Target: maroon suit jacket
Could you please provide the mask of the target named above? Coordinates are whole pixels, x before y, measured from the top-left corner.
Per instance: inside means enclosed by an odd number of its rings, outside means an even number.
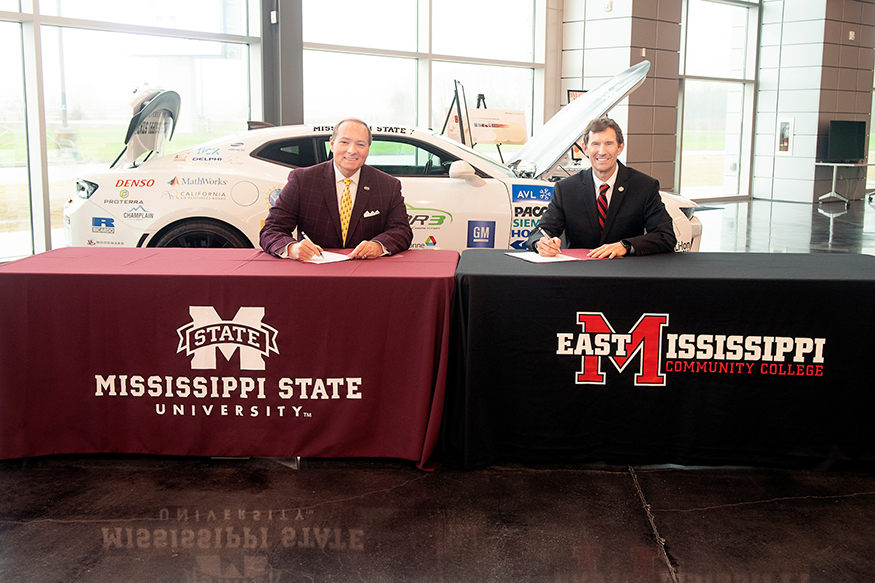
[[[408,249],[413,240],[399,179],[366,165],[362,167],[345,246],[342,241],[333,159],[311,167],[294,169],[289,175],[288,181],[268,215],[260,234],[260,245],[266,252],[279,256],[289,243],[302,239],[302,230],[316,244],[327,249],[353,248],[366,239],[379,241],[391,255]],[[298,227],[298,239],[293,238],[292,233]]]

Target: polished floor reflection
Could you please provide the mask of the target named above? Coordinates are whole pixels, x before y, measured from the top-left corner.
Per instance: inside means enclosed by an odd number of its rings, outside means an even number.
[[[621,582],[782,583],[866,581],[875,569],[875,468],[834,466],[826,469],[563,466],[535,467],[505,464],[469,472],[445,463],[432,472],[419,471],[410,463],[391,460],[305,460],[247,459],[226,460],[107,455],[103,456],[64,456],[0,461],[0,582],[246,582],[283,583],[300,581],[435,582]],[[875,254],[875,205],[866,201],[813,205],[755,202],[714,204],[699,213],[704,226],[702,252],[857,253]]]
[[[747,202],[707,203],[696,214],[704,226],[700,251],[711,252],[819,253],[837,252],[875,254],[875,203],[864,200],[853,201],[848,205],[839,201],[812,205],[808,204],[756,200]]]
[[[0,485],[4,493],[0,523],[0,580],[7,582],[304,582],[321,581],[422,582],[557,581],[590,582],[856,582],[868,580],[875,565],[871,550],[875,535],[875,474],[869,472],[723,468],[494,467],[472,472],[445,466],[428,474],[400,461],[310,460],[298,471],[279,459],[219,460],[114,456],[95,457],[57,457],[0,462]]]

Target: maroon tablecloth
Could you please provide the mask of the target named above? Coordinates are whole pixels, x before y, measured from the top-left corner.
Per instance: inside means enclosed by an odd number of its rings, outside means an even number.
[[[449,335],[448,320],[458,253],[449,251],[411,251],[378,260],[316,265],[278,259],[254,250],[124,249],[64,248],[0,266],[0,458],[12,458],[64,453],[131,453],[208,456],[394,457],[425,465],[437,441],[444,398]]]

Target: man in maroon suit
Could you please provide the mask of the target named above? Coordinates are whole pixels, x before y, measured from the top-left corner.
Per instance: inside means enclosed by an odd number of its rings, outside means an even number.
[[[326,248],[354,248],[349,257],[353,259],[368,259],[394,254],[409,248],[412,236],[399,180],[365,164],[372,138],[369,127],[361,120],[351,118],[343,120],[336,125],[330,141],[333,159],[311,167],[294,169],[289,175],[288,181],[268,215],[260,234],[260,245],[267,252],[279,257],[306,261]],[[297,240],[291,233],[298,227]]]

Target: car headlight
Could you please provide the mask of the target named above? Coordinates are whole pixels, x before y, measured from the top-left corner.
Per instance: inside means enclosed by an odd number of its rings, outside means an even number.
[[[89,199],[94,193],[98,189],[98,185],[92,182],[85,180],[80,180],[76,182],[77,190],[77,195],[84,199]]]

